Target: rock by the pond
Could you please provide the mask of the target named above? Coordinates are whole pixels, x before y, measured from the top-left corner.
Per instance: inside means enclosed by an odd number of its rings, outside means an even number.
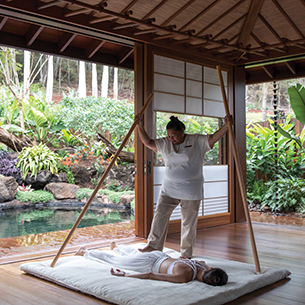
[[[129,206],[130,206],[131,203],[135,197],[135,195],[122,195],[120,198],[120,205]]]
[[[47,191],[51,192],[57,200],[70,199],[75,199],[75,197],[76,193],[79,188],[79,186],[72,184],[61,182],[57,183],[50,183],[45,186],[44,190]]]
[[[73,175],[75,180],[75,184],[79,185],[84,188],[89,188],[93,186],[91,180],[93,173],[86,168],[86,167],[79,165],[70,165],[70,167],[69,167]]]
[[[50,171],[46,170],[43,170],[39,171],[36,178],[34,177],[36,176],[32,176],[29,174],[28,173],[24,181],[26,185],[31,185],[31,188],[35,190],[43,189],[50,181],[52,177],[53,174]]]
[[[56,183],[63,182],[67,183],[69,182],[67,177],[66,173],[61,172],[58,174],[53,174],[51,180],[50,179],[49,183]]]
[[[10,201],[14,199],[16,195],[18,186],[18,184],[14,178],[12,177],[7,177],[3,176],[5,177],[0,178],[0,202]]]

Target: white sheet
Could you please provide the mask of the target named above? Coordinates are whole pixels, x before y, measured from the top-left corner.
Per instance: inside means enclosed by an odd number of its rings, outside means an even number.
[[[90,260],[78,256],[59,258],[54,268],[50,268],[51,260],[21,264],[20,269],[27,273],[75,290],[94,296],[98,298],[115,304],[124,305],[164,305],[173,304],[178,305],[201,304],[223,304],[255,290],[290,276],[290,272],[284,269],[261,267],[262,271],[261,274],[256,274],[256,270],[254,265],[214,258],[199,256],[193,257],[199,260],[204,260],[208,265],[220,267],[228,273],[229,281],[225,286],[215,287],[196,281],[191,282],[184,284],[177,284],[166,282],[149,280],[145,280],[112,276],[109,271],[111,266]],[[163,250],[173,257],[179,257],[179,253],[170,249]],[[142,245],[136,244],[135,247],[139,247]]]

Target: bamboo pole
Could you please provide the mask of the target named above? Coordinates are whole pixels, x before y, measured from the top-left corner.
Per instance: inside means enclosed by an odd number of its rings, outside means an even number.
[[[237,174],[243,205],[246,218],[249,232],[253,255],[257,272],[260,274],[261,270],[257,250],[254,236],[252,224],[248,207],[246,192],[246,187],[243,179],[242,170],[238,153],[237,151],[235,138],[233,132],[232,126],[230,122],[228,122],[228,126],[229,136],[231,140],[231,144],[233,149],[233,154],[235,162]],[[220,83],[225,111],[228,118],[230,115],[227,99],[220,66],[216,66]]]
[[[62,245],[52,262],[50,266],[54,267],[56,263],[63,251],[67,244],[71,238],[82,219],[89,207],[97,193],[102,184],[108,175],[116,160],[120,153],[124,147],[137,124],[136,120],[131,127],[129,131],[125,137],[122,143],[113,157],[105,172],[104,173],[89,199],[70,231]],[[140,112],[139,113],[140,116],[143,115],[147,107],[151,101],[153,97],[153,94],[150,94],[142,108]]]

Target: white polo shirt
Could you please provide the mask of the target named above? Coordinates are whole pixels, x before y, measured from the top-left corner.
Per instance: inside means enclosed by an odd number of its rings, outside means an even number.
[[[209,135],[204,135],[198,134],[190,135],[186,134],[184,142],[179,145],[175,145],[177,152],[175,150],[172,142],[170,142],[168,138],[164,138],[156,139],[155,142],[158,152],[161,153],[165,163],[165,174],[160,194],[169,196],[173,198],[184,200],[199,200],[203,199],[203,183],[204,181],[202,169],[205,153],[211,149],[208,142]]]

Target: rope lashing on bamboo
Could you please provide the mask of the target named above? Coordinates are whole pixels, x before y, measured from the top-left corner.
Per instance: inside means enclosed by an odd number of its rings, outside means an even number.
[[[130,136],[134,130],[137,124],[136,120],[129,130],[117,151],[113,157],[111,161],[97,185],[94,190],[76,221],[70,231],[58,252],[52,262],[50,266],[54,267],[57,261],[68,243],[75,231],[82,219],[89,207],[97,193],[100,188],[105,180],[119,155],[129,139]],[[139,116],[143,115],[146,109],[151,101],[153,97],[153,94],[150,94],[146,101],[141,110],[138,114]]]
[[[246,191],[246,187],[242,173],[241,163],[239,157],[237,150],[235,139],[231,123],[229,120],[228,125],[229,139],[232,147],[235,164],[237,176],[241,193],[242,200],[245,214],[247,222],[249,234],[250,234],[250,239],[257,273],[260,273],[261,271],[255,240],[248,206]],[[223,100],[226,116],[230,117],[230,113],[227,100],[225,88],[224,84],[221,70],[221,66],[216,66],[220,83]]]

